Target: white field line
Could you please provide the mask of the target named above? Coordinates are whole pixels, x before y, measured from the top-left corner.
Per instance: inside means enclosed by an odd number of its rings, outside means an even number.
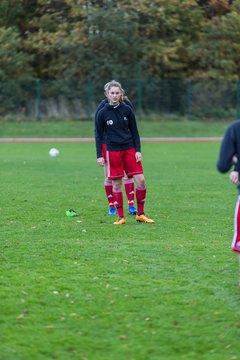
[[[0,138],[0,143],[76,143],[90,143],[95,141],[94,138]],[[220,142],[222,139],[222,137],[141,137],[141,141],[144,142]]]

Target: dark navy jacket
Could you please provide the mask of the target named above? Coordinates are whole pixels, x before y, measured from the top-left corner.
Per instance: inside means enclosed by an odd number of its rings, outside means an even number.
[[[106,133],[106,140],[107,150],[110,151],[126,150],[131,148],[135,148],[137,152],[141,151],[140,139],[137,127],[136,120],[135,116],[132,110],[127,104],[121,103],[117,106],[113,106],[108,103],[106,103],[103,108],[98,111],[96,115],[95,122],[95,138],[96,146],[97,158],[102,157],[102,146],[104,135]]]
[[[105,99],[101,101],[96,110],[95,115],[95,122],[99,111],[108,103],[108,99]],[[124,103],[129,106],[130,106],[133,111],[133,108],[132,103],[128,100],[126,100],[128,99],[124,100]],[[103,144],[106,144],[106,133],[104,133],[103,140]]]
[[[229,171],[233,165],[235,166],[234,167],[234,170],[239,172],[240,174],[240,120],[238,120],[230,124],[230,125],[226,131],[222,141],[219,157],[217,164],[217,168],[221,173],[225,173]],[[237,156],[238,162],[234,165],[233,163],[233,159],[232,161],[233,156]]]

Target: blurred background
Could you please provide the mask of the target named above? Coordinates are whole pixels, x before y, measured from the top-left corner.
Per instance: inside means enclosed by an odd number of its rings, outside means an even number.
[[[161,118],[168,119],[215,119],[232,120],[240,117],[240,0],[201,0],[197,1],[189,0],[124,1],[106,0],[99,1],[69,0],[1,0],[0,5],[0,121],[17,120],[46,121],[54,119],[65,120],[92,120],[96,106],[104,98],[103,89],[104,84],[113,79],[120,81],[133,105],[137,115],[153,120]]]

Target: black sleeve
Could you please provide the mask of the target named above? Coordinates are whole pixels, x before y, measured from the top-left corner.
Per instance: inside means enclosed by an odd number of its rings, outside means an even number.
[[[224,173],[228,172],[232,166],[233,164],[233,156],[237,154],[236,142],[234,134],[234,130],[232,126],[227,129],[227,130],[222,141],[220,150],[219,157],[217,164],[217,168],[219,172]],[[238,171],[238,164],[237,163],[234,170]]]
[[[95,119],[97,115],[100,110],[104,107],[107,102],[107,100],[102,100],[97,107],[97,108],[95,112]]]
[[[140,138],[138,130],[135,116],[132,110],[129,107],[129,128],[131,132],[134,141],[134,145],[135,147],[137,152],[141,152],[141,147]]]
[[[103,157],[102,156],[102,148],[104,129],[104,122],[102,116],[102,112],[100,111],[96,114],[95,119],[95,131],[94,129],[95,134],[95,138],[96,152],[97,158]]]
[[[131,100],[126,99],[125,101],[124,99],[124,103],[127,105],[134,111],[133,104],[129,101]]]

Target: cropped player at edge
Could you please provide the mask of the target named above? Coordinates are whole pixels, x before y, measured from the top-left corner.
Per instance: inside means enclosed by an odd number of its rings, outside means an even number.
[[[221,147],[218,160],[217,165],[218,170],[222,173],[227,173],[232,167],[233,169],[229,175],[230,180],[233,184],[237,185],[238,189],[238,196],[236,205],[235,209],[234,224],[234,235],[232,243],[232,250],[240,254],[240,119],[231,124],[226,131],[222,141]]]
[[[122,225],[126,223],[123,206],[122,179],[125,173],[129,177],[133,177],[135,182],[136,188],[137,211],[136,220],[140,222],[149,223],[155,223],[152,219],[148,218],[144,213],[144,207],[146,195],[146,186],[143,173],[141,147],[135,116],[131,108],[122,101],[124,90],[119,82],[112,80],[108,85],[106,90],[108,101],[105,105],[97,114],[95,121],[95,138],[97,158],[97,162],[100,166],[104,166],[105,162],[102,152],[103,135],[106,134],[106,156],[108,164],[108,172],[107,177],[113,182],[113,194],[114,204],[117,208],[118,218],[114,223],[116,225]]]

